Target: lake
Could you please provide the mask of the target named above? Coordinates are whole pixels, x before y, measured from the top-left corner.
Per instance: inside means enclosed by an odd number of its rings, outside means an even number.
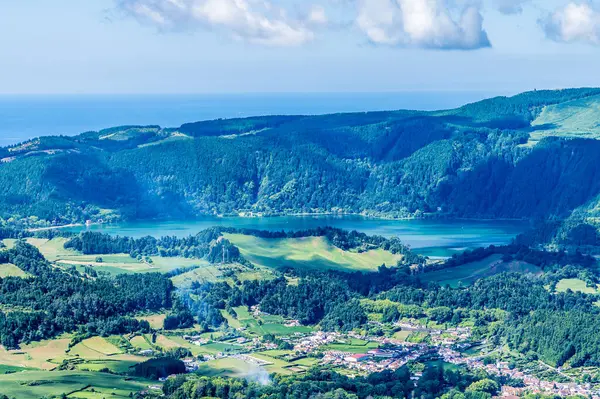
[[[319,227],[330,226],[347,230],[356,230],[371,235],[381,235],[387,237],[396,236],[421,254],[432,257],[448,257],[457,252],[482,246],[507,244],[517,235],[527,229],[528,223],[517,221],[429,220],[392,220],[369,218],[357,216],[284,216],[280,217],[256,218],[225,217],[221,218],[203,218],[191,221],[150,221],[105,225],[95,225],[87,227],[75,227],[68,230],[77,232],[89,230],[124,236],[139,237],[150,235],[155,237],[166,236],[187,236],[213,226],[221,226],[276,231],[304,230]]]

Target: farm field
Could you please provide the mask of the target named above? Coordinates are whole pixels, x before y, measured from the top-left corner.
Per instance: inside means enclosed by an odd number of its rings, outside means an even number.
[[[125,353],[110,341],[118,342],[121,338],[117,336],[107,338],[95,337],[82,341],[69,349],[70,338],[65,338],[38,342],[26,345],[22,345],[21,349],[8,351],[0,346],[0,367],[11,367],[37,369],[50,371],[55,369],[65,360],[78,369],[84,371],[98,371],[106,369],[116,373],[127,373],[130,367],[148,359],[140,356]]]
[[[288,369],[294,365],[286,361],[274,358],[263,353],[253,353],[251,356],[262,361],[270,363],[263,367],[270,373],[275,373],[279,374],[286,375],[292,374],[292,371]]]
[[[68,354],[78,356],[82,358],[94,359],[95,358],[102,358],[123,353],[122,351],[114,345],[101,337],[94,337],[85,340],[72,347]]]
[[[21,349],[8,351],[4,348],[0,346],[0,364],[5,365],[48,370],[54,369],[58,364],[51,362],[55,359],[60,359],[64,358],[71,338],[64,338],[62,339],[48,340],[22,345]]]
[[[208,262],[202,260],[177,257],[172,258],[152,257],[152,264],[141,262],[136,259],[132,258],[127,254],[85,255],[75,251],[64,248],[65,238],[55,238],[51,240],[34,238],[28,238],[27,242],[39,249],[46,259],[60,266],[66,267],[75,266],[82,271],[85,266],[92,266],[97,271],[106,272],[110,274],[131,273],[148,273],[155,272],[166,273],[178,268],[194,266],[194,265],[205,266],[209,266]],[[4,240],[6,246],[10,246],[14,245],[14,240]],[[101,257],[103,262],[97,262],[96,257]]]
[[[73,255],[61,257],[54,262],[61,266],[75,266],[81,269],[86,266],[91,266],[97,271],[106,272],[110,274],[133,273],[166,273],[176,269],[186,267],[198,265],[207,265],[208,263],[202,260],[182,258],[169,258],[153,257],[151,264],[132,258],[127,254],[93,255],[87,255],[71,254]],[[98,256],[102,258],[103,262],[95,262]]]
[[[272,279],[273,275],[270,270],[259,266],[251,269],[239,264],[234,264],[220,265],[210,264],[205,262],[198,268],[172,278],[173,283],[179,288],[188,288],[193,281],[204,282],[216,282],[225,281],[233,285],[234,281],[230,274],[235,274],[236,280],[243,281]]]
[[[12,264],[8,263],[4,264],[0,264],[0,278],[9,277],[26,277],[29,275],[28,274],[16,266]]]
[[[409,331],[404,330],[394,333],[393,338],[402,341],[406,341],[410,335],[412,333]]]
[[[237,315],[237,318],[233,318],[228,312],[222,310],[222,313],[232,327],[237,328],[245,327],[250,333],[260,336],[271,334],[278,336],[286,336],[298,333],[309,333],[314,330],[308,326],[287,326],[285,321],[281,316],[263,315],[259,316],[256,318],[250,314],[245,306],[241,306],[233,308]]]
[[[101,399],[105,397],[118,398],[127,398],[131,394],[147,388],[152,385],[160,385],[155,382],[136,378],[127,378],[105,373],[101,373],[70,371],[58,371],[54,372],[44,371],[25,371],[16,373],[0,375],[0,390],[2,394],[20,399],[38,399],[42,397],[53,396],[58,397],[64,393],[70,398],[80,398]]]
[[[323,348],[327,350],[331,350],[343,352],[360,354],[361,353],[365,353],[373,349],[377,349],[380,345],[376,342],[370,342],[359,340],[350,340],[347,342],[334,343],[323,346]]]
[[[145,320],[149,322],[151,328],[156,329],[162,329],[164,321],[167,315],[165,314],[155,314],[157,315],[141,316],[135,318],[140,321]]]
[[[260,266],[275,269],[290,267],[305,269],[328,269],[352,271],[373,271],[383,264],[394,265],[401,259],[401,255],[394,255],[389,252],[379,249],[361,253],[344,251],[332,245],[324,237],[312,237],[293,239],[268,239],[251,236],[235,234],[225,234],[224,236],[240,249],[243,256],[251,262]]]
[[[597,289],[599,288],[589,287],[586,285],[585,281],[578,279],[563,279],[558,282],[556,289],[557,292],[565,292],[569,289],[575,292],[580,292],[588,294],[598,294],[600,291]]]
[[[537,274],[542,270],[536,266],[520,261],[513,261],[506,263],[501,260],[502,255],[493,255],[480,261],[470,263],[456,267],[429,272],[421,275],[420,277],[423,282],[434,282],[443,285],[448,285],[454,288],[470,285],[479,279],[506,272],[530,273]]]
[[[197,372],[199,374],[205,376],[220,376],[244,378],[250,375],[253,371],[260,370],[257,366],[252,365],[240,359],[234,358],[223,358],[209,361],[201,364]]]

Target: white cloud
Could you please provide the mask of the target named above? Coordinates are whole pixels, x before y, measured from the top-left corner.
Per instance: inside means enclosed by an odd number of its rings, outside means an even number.
[[[328,22],[328,18],[326,14],[325,8],[321,6],[316,5],[311,8],[308,18],[308,22],[315,25],[326,25]]]
[[[358,15],[356,23],[360,30],[364,32],[372,43],[382,45],[414,47],[438,49],[458,49],[469,50],[491,46],[487,34],[483,28],[483,18],[479,8],[473,5],[468,5],[459,9],[455,7],[450,7],[446,0],[358,0]]]
[[[495,6],[501,13],[509,15],[512,14],[520,14],[523,10],[523,5],[531,0],[494,0]]]
[[[556,10],[539,21],[546,34],[547,38],[557,42],[570,43],[580,42],[595,45],[600,45],[600,11],[588,2],[570,2],[566,6]]]
[[[207,29],[219,29],[227,32],[235,38],[253,43],[272,46],[293,46],[300,45],[313,40],[315,35],[314,26],[326,24],[327,18],[324,8],[314,6],[310,11],[307,19],[288,17],[286,9],[274,5],[266,0],[118,0],[119,7],[127,13],[144,22],[153,24],[164,30],[189,29],[199,27]]]

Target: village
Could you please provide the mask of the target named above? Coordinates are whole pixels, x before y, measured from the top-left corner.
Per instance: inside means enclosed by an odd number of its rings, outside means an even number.
[[[445,363],[472,369],[482,369],[492,375],[506,377],[514,381],[522,381],[518,387],[503,385],[499,396],[507,398],[518,397],[528,393],[539,394],[553,394],[561,396],[573,396],[577,395],[600,399],[600,387],[587,383],[547,381],[515,368],[505,361],[490,362],[484,361],[486,354],[466,355],[465,349],[481,343],[472,342],[470,328],[450,328],[443,331],[431,329],[427,330],[430,336],[428,342],[414,343],[388,337],[364,336],[354,332],[346,333],[316,331],[309,334],[297,334],[281,339],[293,348],[293,359],[309,357],[317,358],[319,364],[347,370],[347,375],[353,376],[398,369],[408,364],[436,359]],[[238,353],[218,353],[212,356],[184,359],[188,373],[196,371],[203,362],[231,357],[258,367],[268,366],[269,362],[257,357],[253,353],[277,349],[278,345],[257,337],[251,338],[239,337],[233,342],[244,350]],[[363,352],[352,346],[352,350],[339,349],[354,341],[368,342],[374,346],[367,346]],[[410,331],[420,331],[424,328],[418,324],[406,322],[398,323],[398,327]],[[183,336],[187,340],[196,345],[205,345],[208,341],[198,336]],[[422,373],[416,370],[411,378],[417,382]],[[304,372],[304,369],[292,368],[293,372]],[[289,321],[291,326],[298,321]]]

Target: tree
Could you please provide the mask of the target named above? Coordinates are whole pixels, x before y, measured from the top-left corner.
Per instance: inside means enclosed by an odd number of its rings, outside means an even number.
[[[471,384],[466,390],[468,392],[479,392],[486,393],[492,395],[496,395],[500,388],[499,384],[495,381],[491,379],[482,379]]]

